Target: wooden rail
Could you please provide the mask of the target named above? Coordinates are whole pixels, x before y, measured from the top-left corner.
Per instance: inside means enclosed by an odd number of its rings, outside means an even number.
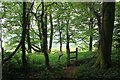
[[[69,54],[75,54],[75,56],[72,56],[70,55],[69,60],[70,61],[68,62],[73,61],[77,60],[76,61],[78,60],[78,48],[76,48],[76,51],[73,51],[69,52]],[[71,64],[67,64],[69,65]],[[75,59],[76,60],[74,60],[74,59]]]

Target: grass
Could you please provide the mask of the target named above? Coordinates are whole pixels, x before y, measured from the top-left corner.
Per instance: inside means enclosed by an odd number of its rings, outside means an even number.
[[[78,70],[75,75],[76,79],[87,80],[120,80],[120,68],[119,70],[120,64],[119,66],[120,62],[120,56],[119,59],[119,63],[118,60],[118,55],[115,50],[114,52],[113,50],[112,54],[112,58],[111,56],[112,60],[112,67],[108,69],[104,69],[92,68],[91,65],[92,67],[96,59],[96,57],[92,58],[90,57],[92,56],[87,53],[84,54],[84,58],[83,56],[81,60],[80,59],[80,64],[78,68]]]
[[[50,70],[49,70],[45,67],[44,60],[44,55],[42,53],[38,54],[35,53],[27,54],[27,60],[28,64],[27,71],[27,75],[22,71],[21,58],[21,54],[17,54],[7,63],[3,66],[3,76],[4,80],[10,79],[15,80],[17,79],[15,78],[23,78],[17,80],[29,80],[33,78],[40,79],[44,78],[46,80],[55,80],[52,78],[58,78],[62,79],[62,78],[64,75],[64,67],[66,67],[67,54],[66,56],[65,52],[61,58],[61,60],[59,64],[58,62],[59,52],[57,51],[55,51],[49,54],[50,64]],[[76,79],[85,80],[97,80],[102,79],[102,80],[106,79],[119,78],[120,80],[120,75],[119,73],[120,71],[118,66],[115,66],[116,64],[118,65],[118,55],[114,50],[112,56],[112,61],[114,66],[112,68],[106,70],[102,69],[93,68],[91,67],[94,63],[96,59],[96,57],[92,57],[97,53],[93,52],[79,52],[78,55],[79,64],[78,69],[75,75]],[[25,78],[30,78],[28,79],[23,79]],[[71,55],[74,56],[74,55],[75,54]],[[120,61],[120,58],[119,59]]]
[[[79,68],[76,74],[76,78],[78,79],[85,80],[112,80],[112,79],[116,80],[120,79],[120,69],[118,67],[114,67],[107,69],[103,69],[93,68],[87,64],[88,65],[85,64],[80,66],[79,67]]]

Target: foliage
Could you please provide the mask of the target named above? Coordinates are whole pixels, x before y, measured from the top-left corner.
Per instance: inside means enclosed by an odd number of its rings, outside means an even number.
[[[98,54],[95,50],[99,49],[98,48],[98,43],[99,37],[98,24],[96,16],[93,11],[95,11],[101,14],[102,8],[102,4],[100,3],[83,3],[59,2],[61,3],[47,2],[49,3],[44,3],[45,10],[44,14],[52,14],[53,22],[54,33],[53,34],[53,44],[56,49],[52,49],[52,51],[49,55],[49,57],[50,69],[48,70],[45,65],[45,57],[43,53],[41,52],[35,52],[32,48],[32,52],[25,54],[27,55],[26,59],[27,59],[26,73],[22,65],[22,53],[20,48],[16,53],[8,62],[3,65],[3,78],[4,80],[9,79],[13,80],[17,78],[21,80],[27,80],[25,79],[32,80],[30,79],[35,78],[39,79],[42,78],[47,80],[51,80],[54,78],[63,78],[64,74],[64,67],[66,67],[67,56],[65,53],[66,49],[64,45],[63,46],[63,55],[60,60],[59,64],[58,59],[60,52],[58,49],[58,45],[60,41],[60,37],[59,32],[61,32],[61,36],[62,38],[61,40],[63,44],[66,44],[66,27],[68,26],[69,35],[70,39],[70,44],[75,44],[71,46],[74,48],[79,47],[78,48],[80,52],[78,52],[78,62],[79,66],[78,71],[76,74],[76,78],[79,79],[86,79],[90,80],[91,79],[95,80],[102,79],[107,79],[118,78],[120,79],[118,71],[120,71],[118,68],[119,64],[120,64],[119,59],[120,61],[120,51],[119,47],[114,47],[120,44],[120,13],[120,3],[116,3],[115,25],[115,27],[113,35],[113,52],[111,56],[112,60],[112,63],[113,67],[109,69],[97,69],[91,68],[95,61],[96,55]],[[3,34],[2,35],[3,41],[4,55],[4,59],[8,58],[12,53],[15,49],[21,39],[22,27],[22,10],[23,8],[22,3],[16,2],[15,3],[1,2],[0,7],[0,9],[2,5],[2,10],[0,16],[2,16],[3,20],[2,29]],[[30,21],[30,28],[29,32],[30,42],[32,47],[34,46],[35,49],[40,49],[42,48],[41,44],[43,42],[41,38],[45,38],[40,36],[44,34],[43,32],[42,34],[41,19],[41,15],[42,9],[41,2],[35,3],[34,2],[33,8],[29,13],[30,5],[31,3],[27,2],[27,7],[26,11],[31,15],[29,15]],[[50,20],[48,15],[47,18],[47,38],[49,44],[50,31],[51,33],[50,24]],[[94,37],[93,38],[93,42],[92,46],[94,52],[88,52],[89,48],[90,36]],[[25,47],[26,52],[28,51],[28,34],[25,40]],[[91,30],[90,28],[90,19],[93,18],[93,25]],[[45,20],[43,16],[43,18],[43,23]],[[69,49],[72,50],[72,48]],[[93,10],[90,9],[92,8]],[[66,22],[69,21],[68,23]],[[45,48],[47,47],[42,47]]]
[[[104,80],[113,79],[113,78],[117,80],[118,79],[120,79],[120,73],[118,72],[120,72],[119,68],[118,57],[117,59],[117,54],[118,53],[114,52],[112,54],[112,67],[108,69],[104,69],[94,68],[90,67],[94,64],[95,60],[94,58],[91,59],[90,57],[86,59],[86,58],[81,59],[79,63],[80,63],[80,67],[79,65],[78,70],[75,75],[77,79],[88,80],[102,80],[100,79]]]
[[[94,80],[92,79],[97,80],[95,79],[99,80],[103,79],[101,80],[114,79],[112,78],[116,79],[120,79],[119,74],[119,69],[117,68],[118,69],[114,68],[111,68],[107,70],[105,69],[97,69],[96,67],[96,69],[89,67],[88,67],[84,65],[84,66],[79,67],[79,70],[77,74],[76,72],[76,76],[79,80],[79,78],[83,80]]]
[[[57,39],[59,38],[58,31],[59,25],[62,33],[62,42],[65,43],[66,43],[66,29],[65,27],[67,26],[66,21],[67,20],[69,19],[69,29],[70,39],[70,43],[73,43],[77,45],[75,46],[79,46],[81,51],[87,51],[89,46],[88,47],[89,40],[89,36],[90,36],[92,32],[94,36],[95,37],[98,35],[96,30],[94,29],[89,31],[89,18],[91,18],[93,14],[92,13],[92,12],[88,10],[88,8],[87,3],[81,4],[83,3],[45,3],[45,8],[47,8],[47,11],[44,13],[53,14],[53,25],[55,30],[54,31],[54,38],[53,42],[57,42],[57,43],[61,40]],[[4,43],[6,43],[8,44],[5,44],[5,48],[10,48],[9,45],[10,46],[14,47],[12,49],[13,49],[16,47],[20,40],[22,29],[22,16],[20,16],[22,13],[22,4],[20,3],[9,3],[6,2],[2,3],[4,11],[2,12],[3,18],[5,21],[3,25],[4,34],[3,35]],[[35,3],[33,6],[33,11],[30,12],[30,32],[31,44],[33,44],[39,46],[40,46],[39,43],[40,45],[42,41],[40,39],[39,34],[40,36],[39,31],[38,25],[41,25],[40,21],[41,7],[41,3]],[[47,23],[48,27],[48,31],[47,33],[49,38],[50,30],[50,22],[49,18]],[[28,2],[27,5],[28,3],[27,10],[28,11],[30,7]],[[94,16],[95,24],[96,26],[96,20]],[[95,41],[97,38],[94,38]],[[98,4],[97,2],[96,6]],[[10,7],[13,6],[12,8]],[[94,7],[97,8],[99,7]],[[59,24],[58,22],[59,19]],[[94,45],[93,47],[95,48]],[[40,28],[41,30],[41,27]]]
[[[66,54],[63,54],[62,58],[61,56],[61,61],[62,62],[58,63],[58,57],[57,53],[52,54],[54,53],[49,54],[50,60],[50,66],[51,64],[50,70],[47,70],[44,63],[44,57],[42,53],[38,54],[34,53],[35,54],[31,53],[33,54],[27,54],[27,58],[28,66],[27,68],[28,72],[27,79],[29,75],[30,76],[32,76],[28,78],[32,79],[30,78],[39,79],[54,79],[59,78],[59,79],[63,78],[64,74],[64,67],[66,67]],[[92,57],[97,54],[95,53],[97,52],[79,52],[78,55],[79,56],[78,59],[79,60],[78,65],[79,63],[78,69],[75,75],[76,79],[89,80],[95,79],[99,80],[100,79],[104,80],[105,79],[120,78],[119,75],[119,67],[116,65],[120,64],[115,62],[119,62],[117,60],[117,56],[118,58],[116,51],[114,50],[112,54],[113,67],[107,70],[105,69],[92,68],[91,66],[94,64],[95,60],[96,57]],[[12,78],[14,78],[19,77],[17,78],[22,78],[23,80],[23,76],[25,78],[24,74],[25,74],[23,70],[22,72],[21,58],[20,60],[21,56],[19,53],[18,55],[14,56],[15,57],[11,59],[11,61],[3,66],[3,78],[8,78],[6,77]],[[16,76],[16,77],[13,77],[13,75]]]

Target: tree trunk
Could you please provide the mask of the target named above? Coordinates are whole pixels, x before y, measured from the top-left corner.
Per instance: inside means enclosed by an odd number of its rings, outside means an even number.
[[[28,48],[28,53],[31,53],[31,48],[30,35],[30,31],[29,33],[30,27],[30,15],[27,20],[28,20],[27,31],[27,36]]]
[[[62,32],[61,27],[63,26],[59,26],[59,31],[60,43],[60,52],[62,56]]]
[[[43,44],[42,37],[43,39],[42,35],[42,31],[40,25],[40,21],[38,19],[38,25],[39,37],[40,41],[41,51],[42,53],[44,48],[43,49]]]
[[[8,58],[4,59],[2,63],[3,63],[3,64],[11,59],[19,49],[21,46],[22,50],[22,64],[25,69],[26,63],[27,65],[26,57],[25,44],[25,39],[27,32],[28,18],[29,12],[28,10],[28,14],[26,14],[26,10],[27,8],[25,0],[23,3],[23,8],[22,21],[22,35],[21,40],[18,45],[14,51]],[[32,7],[33,7],[33,3],[30,9],[30,11]]]
[[[44,14],[44,2],[40,2],[42,3],[42,8],[41,21],[42,32],[43,40],[43,44],[44,50],[43,50],[45,58],[45,63],[47,68],[49,68],[49,58],[47,50],[47,12],[45,15],[45,25],[43,20]]]
[[[59,18],[57,22],[58,22],[59,29],[59,33],[60,45],[60,54],[58,60],[58,62],[60,62],[60,58],[61,58],[63,54],[62,53],[62,36],[61,25],[59,20]]]
[[[92,47],[93,35],[93,31],[90,36],[90,40],[89,47],[89,51],[92,51]],[[93,30],[93,18],[90,18],[89,29],[89,31]]]
[[[0,42],[1,47],[0,45],[1,49],[2,57],[2,61],[1,61],[3,65],[4,57],[4,49],[2,45],[2,36],[0,34],[0,40],[1,44]]]
[[[13,52],[8,58],[4,59],[2,63],[4,64],[5,63],[11,59],[15,54],[21,46],[22,44],[22,38],[21,40],[16,48]]]
[[[47,38],[47,12],[45,15],[45,20],[44,31],[45,35],[44,33],[44,39],[43,43],[44,47],[44,52],[46,60],[45,62],[46,62],[47,67],[49,67],[49,60],[48,51]]]
[[[111,67],[111,53],[112,43],[112,39],[114,24],[115,10],[115,2],[104,2],[103,5],[103,14],[102,25],[100,29],[100,44],[99,55],[97,59],[95,65],[94,63],[94,67],[97,67],[99,64],[100,68],[107,68]]]
[[[59,34],[60,36],[60,52],[62,55],[62,35],[61,37],[62,33],[61,30]]]
[[[67,64],[69,67],[70,63],[70,54],[69,41],[69,27],[68,23],[69,25],[69,20],[67,20],[66,31],[66,41],[67,39],[66,47],[67,59]]]
[[[27,27],[27,23],[25,22],[27,22],[26,17],[26,2],[23,2],[23,17],[22,30],[22,48],[21,46],[22,50],[22,61],[23,67],[25,67],[27,62],[26,61],[26,55],[25,44],[25,40],[27,28],[25,27]]]
[[[49,51],[51,53],[52,44],[53,36],[53,25],[52,18],[52,14],[50,14],[50,19],[51,29],[50,38]]]

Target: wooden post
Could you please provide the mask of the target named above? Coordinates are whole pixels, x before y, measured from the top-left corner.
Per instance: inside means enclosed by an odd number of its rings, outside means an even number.
[[[76,60],[78,60],[78,48],[76,48]]]

